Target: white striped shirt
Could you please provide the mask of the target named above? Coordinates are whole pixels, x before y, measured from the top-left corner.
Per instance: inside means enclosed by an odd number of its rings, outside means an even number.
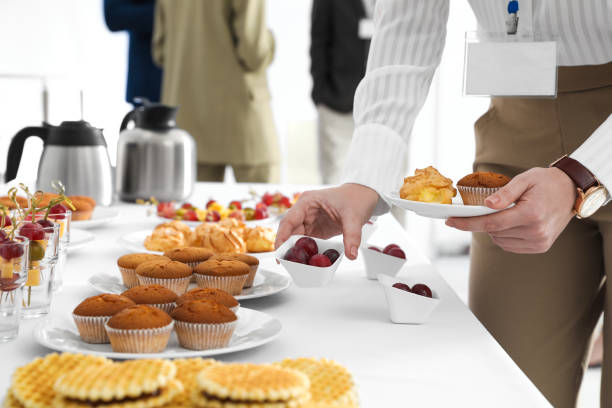
[[[375,32],[371,45],[366,76],[360,84],[355,95],[354,112],[356,128],[346,161],[344,181],[365,185],[377,191],[381,197],[395,189],[402,178],[403,164],[407,156],[408,140],[417,115],[425,101],[435,70],[439,64],[444,45],[449,9],[449,0],[377,0],[374,18]],[[558,42],[559,65],[567,66],[603,64],[612,61],[612,0],[533,0],[533,31],[555,34]],[[612,115],[572,156],[595,174],[608,190],[612,192]],[[508,0],[468,0],[478,20],[479,29],[489,32],[505,32]],[[380,214],[388,209],[388,205],[381,199],[375,213]],[[521,0],[520,4],[523,9],[529,2]]]

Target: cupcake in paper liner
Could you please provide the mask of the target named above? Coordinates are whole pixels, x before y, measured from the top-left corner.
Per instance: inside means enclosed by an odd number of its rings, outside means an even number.
[[[124,284],[128,289],[140,285],[135,270],[139,264],[153,260],[169,260],[167,257],[160,255],[145,253],[135,253],[131,254],[128,254],[121,257],[116,261]]]
[[[241,253],[232,253],[228,254],[222,254],[216,255],[210,259],[215,260],[238,261],[242,262],[248,265],[250,270],[246,280],[244,284],[243,288],[248,288],[252,287],[259,265],[259,259],[253,256]]]
[[[226,291],[216,288],[209,287],[203,288],[198,287],[190,290],[176,300],[176,305],[178,306],[189,301],[203,299],[211,300],[220,304],[230,309],[232,312],[237,313],[240,306],[238,301]]]
[[[148,305],[162,309],[167,313],[171,313],[175,307],[178,296],[174,291],[164,286],[157,284],[150,285],[140,285],[123,292],[122,295],[132,300],[137,304],[143,304]]]
[[[136,272],[140,285],[161,285],[173,291],[179,296],[185,293],[189,285],[192,274],[192,269],[185,264],[177,261],[164,260],[158,261],[150,261],[142,263],[136,268]]]
[[[166,251],[164,254],[166,256],[171,260],[181,262],[187,265],[194,270],[196,266],[200,263],[205,261],[212,257],[215,254],[210,250],[205,248],[197,247],[180,247],[182,248],[177,248]],[[195,278],[196,277],[192,276],[191,282],[196,283]]]
[[[226,307],[214,301],[206,299],[198,299],[184,302],[176,307],[171,316],[175,319],[175,327],[179,342],[182,347],[193,350],[204,350],[224,347],[229,344],[238,322],[236,314]]]
[[[170,316],[161,309],[147,305],[135,305],[125,309],[110,318],[106,324],[105,328],[114,352],[133,353],[152,353],[161,352],[165,349],[167,345],[175,323]]]
[[[104,328],[107,321],[115,314],[126,308],[136,304],[130,299],[121,295],[109,294],[102,294],[87,298],[78,305],[74,310],[72,315],[82,340],[86,342],[95,344],[108,343],[109,339]]]
[[[491,172],[475,172],[464,177],[456,183],[464,205],[478,205],[483,206],[486,198],[493,194],[508,183],[511,179],[504,175]]]
[[[243,262],[234,260],[211,259],[202,263],[195,268],[194,272],[198,286],[204,288],[217,288],[225,291],[234,296],[239,295],[251,271],[249,265]]]

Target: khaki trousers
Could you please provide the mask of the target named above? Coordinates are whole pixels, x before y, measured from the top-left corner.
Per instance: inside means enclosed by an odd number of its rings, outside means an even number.
[[[353,113],[339,113],[321,104],[317,106],[318,115],[319,167],[323,184],[339,184],[341,181],[345,160],[351,142],[354,129]]]
[[[612,311],[610,284],[606,286],[606,274],[612,274],[612,204],[601,209],[588,220],[573,220],[546,254],[522,255],[505,252],[491,242],[488,234],[478,233],[473,234],[469,295],[470,308],[513,359],[555,407],[574,407],[585,368],[591,337],[599,316],[605,309],[604,332],[605,347],[601,389],[601,407],[612,407]],[[533,167],[545,167],[564,154],[572,153],[612,112],[612,63],[606,65],[560,68],[557,99],[493,98],[489,111],[475,123],[476,143],[475,171],[496,171],[511,176]]]
[[[259,165],[231,165],[232,169],[237,182],[248,183],[278,183],[280,180],[280,173],[278,164],[261,164]],[[204,164],[198,163],[197,170],[197,177],[198,181],[211,181],[220,182],[224,181],[225,169],[226,165],[222,164]]]

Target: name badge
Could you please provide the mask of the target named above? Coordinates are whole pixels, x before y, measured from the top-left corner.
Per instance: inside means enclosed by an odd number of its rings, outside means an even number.
[[[372,19],[364,18],[363,18],[359,20],[358,33],[359,38],[365,40],[369,40],[373,37],[374,31],[374,23]]]

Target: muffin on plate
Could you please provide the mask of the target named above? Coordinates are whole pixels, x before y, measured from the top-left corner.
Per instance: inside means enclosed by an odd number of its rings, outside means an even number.
[[[104,328],[105,323],[115,314],[128,307],[135,305],[132,300],[124,296],[113,294],[101,294],[86,299],[79,304],[73,311],[73,317],[81,338],[84,342],[97,344],[104,343],[108,343],[109,339]]]
[[[243,288],[247,288],[252,287],[259,265],[259,259],[253,256],[241,253],[233,253],[229,254],[221,254],[213,256],[211,259],[216,260],[230,260],[243,262],[249,266],[250,271]]]
[[[135,353],[151,353],[163,351],[166,347],[174,325],[172,318],[165,312],[158,308],[147,305],[135,305],[130,307],[126,308],[109,319],[105,326],[112,348],[114,352]]]
[[[185,348],[195,350],[201,350],[224,347],[228,345],[238,321],[237,316],[228,308],[212,300],[200,299],[186,302],[176,307],[172,314],[172,318],[174,318],[176,330],[180,345]]]
[[[164,257],[165,256],[172,260],[184,263],[191,267],[193,270],[198,264],[207,260],[215,254],[210,250],[205,248],[195,247],[182,247],[169,250],[164,253]]]
[[[239,302],[230,294],[220,289],[214,288],[196,288],[187,292],[176,300],[176,305],[179,306],[189,301],[202,299],[206,299],[214,301],[228,308],[235,313],[239,310]]]
[[[117,260],[117,264],[121,273],[124,285],[129,289],[139,284],[135,269],[142,263],[153,260],[170,260],[167,257],[160,255],[145,253],[133,253],[131,254],[123,255]]]
[[[457,182],[457,187],[465,205],[484,205],[484,200],[490,195],[494,193],[507,184],[511,179],[504,175],[492,172],[476,172],[465,176]]]
[[[137,304],[144,304],[156,307],[165,311],[166,313],[170,313],[176,305],[176,301],[178,297],[175,292],[161,285],[155,284],[150,285],[143,285],[132,288],[122,293],[122,295],[132,300]]]
[[[179,296],[183,294],[187,289],[191,279],[192,273],[192,269],[187,265],[180,262],[168,260],[153,260],[141,264],[136,268],[136,272],[140,285],[144,285],[159,284],[173,291]]]
[[[217,260],[209,259],[209,260],[199,264],[194,270],[196,281],[199,287],[208,288],[216,288],[221,289],[234,296],[240,294],[250,272],[249,266],[243,262],[232,260]]]

